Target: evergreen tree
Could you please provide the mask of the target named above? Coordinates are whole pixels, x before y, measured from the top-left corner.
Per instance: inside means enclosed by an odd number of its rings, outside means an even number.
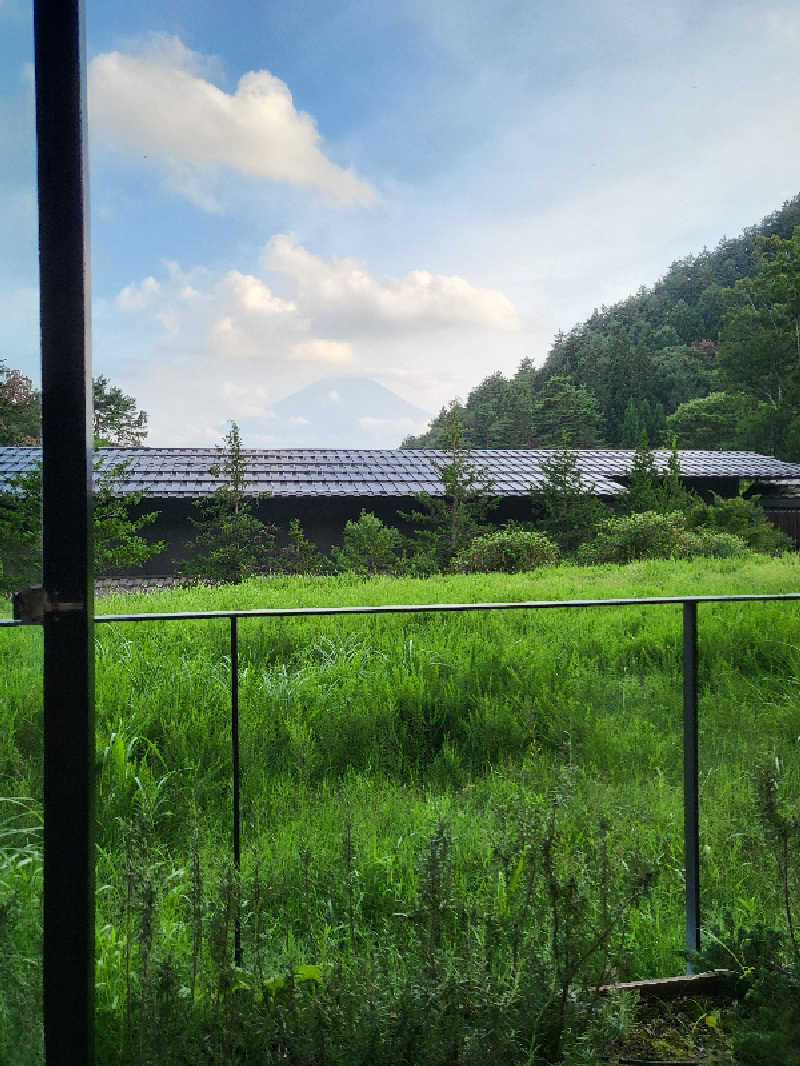
[[[633,457],[626,501],[627,509],[630,513],[653,511],[660,511],[663,499],[662,478],[658,473],[654,455],[649,446],[646,432],[642,432]]]
[[[754,277],[738,281],[729,296],[729,309],[723,322],[720,339],[719,360],[724,384],[732,391],[744,392],[772,408],[770,431],[763,443],[763,448],[787,459],[800,458],[800,286],[800,226],[796,226],[790,240],[775,236],[759,241],[760,268]]]
[[[492,448],[502,446],[497,443],[497,432],[503,430],[497,425],[509,405],[509,383],[500,371],[487,376],[482,383],[470,392],[463,413],[465,437],[474,448]]]
[[[42,582],[41,530],[41,470],[37,469],[27,474],[23,474],[11,479],[4,491],[0,495],[0,594],[9,595]]]
[[[188,582],[229,583],[237,584],[257,574],[267,572],[275,542],[275,528],[265,524],[252,513],[253,504],[257,497],[247,493],[246,461],[243,453],[238,425],[233,421],[221,452],[221,461],[210,468],[211,475],[225,479],[213,494],[195,502],[199,517],[191,520],[198,533],[188,545],[190,556],[181,566],[180,572]]]
[[[291,574],[320,574],[329,571],[329,562],[319,550],[316,545],[307,539],[299,520],[295,518],[290,520],[288,530],[286,544],[279,554],[279,564],[282,571]]]
[[[411,539],[412,550],[427,557],[440,568],[446,567],[454,555],[468,544],[473,537],[487,528],[485,519],[498,502],[492,495],[492,482],[485,467],[475,464],[466,440],[464,421],[458,406],[454,404],[449,409],[442,431],[446,441],[446,458],[432,464],[443,486],[443,495],[419,494],[416,498],[421,508],[408,513],[401,512],[401,516],[414,524],[417,529]]]
[[[585,540],[590,538],[597,523],[607,514],[607,509],[593,493],[580,472],[577,455],[565,437],[560,448],[540,464],[544,477],[542,484],[531,489],[531,498],[535,511],[535,520],[537,528],[557,544],[562,551],[572,552]]]
[[[682,449],[762,449],[765,441],[769,436],[773,409],[766,403],[749,394],[718,391],[683,403],[667,419],[668,428]]]
[[[96,487],[94,498],[93,517],[94,567],[97,578],[120,570],[140,567],[167,547],[163,541],[152,542],[141,535],[141,530],[155,522],[158,516],[157,511],[133,515],[143,499],[141,493],[125,493],[121,488],[128,472],[128,464],[124,463],[104,467],[102,459],[95,463]],[[11,480],[6,491],[0,493],[0,565],[2,569],[2,592],[9,593],[42,582],[41,532],[41,469],[38,465],[34,470]]]
[[[565,437],[578,447],[596,447],[600,440],[601,415],[597,399],[592,390],[583,385],[575,385],[569,377],[554,374],[544,382],[538,393],[533,410],[533,432],[532,437],[535,447],[557,446]]]
[[[624,413],[621,432],[621,443],[624,448],[633,448],[638,446],[642,436],[642,427],[639,415],[638,406],[632,396],[628,400]]]
[[[675,511],[686,512],[695,501],[695,495],[682,484],[676,439],[673,438],[667,463],[667,470],[662,482],[662,500],[660,510],[664,513]]]
[[[102,460],[97,460],[95,470],[100,474],[94,497],[93,517],[95,573],[98,577],[121,570],[139,567],[166,549],[165,541],[152,542],[141,535],[141,530],[155,522],[159,512],[155,511],[135,515],[131,512],[141,504],[143,497],[141,493],[121,493],[121,484],[128,475],[129,463],[118,463],[105,468]]]

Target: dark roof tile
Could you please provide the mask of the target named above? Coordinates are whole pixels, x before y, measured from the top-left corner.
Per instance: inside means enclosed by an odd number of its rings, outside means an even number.
[[[433,450],[393,451],[302,449],[244,449],[251,492],[279,496],[384,496],[407,497],[422,491],[434,494],[441,490],[435,464],[447,461],[447,454]],[[213,492],[223,479],[210,474],[210,467],[219,462],[219,453],[214,448],[177,448],[105,449],[98,454],[105,468],[129,464],[119,482],[121,491],[135,491],[154,498],[195,498]],[[763,479],[800,478],[800,466],[753,453],[687,450],[678,453],[681,472],[687,478],[758,478]],[[543,482],[542,461],[554,453],[549,449],[474,450],[471,461],[486,469],[499,495],[522,496]],[[595,449],[577,452],[579,466],[587,483],[600,495],[613,496],[625,491],[619,480],[629,475],[633,454],[630,450]],[[40,456],[38,448],[0,447],[0,486],[14,476],[33,469]],[[666,469],[669,453],[661,449],[653,454],[659,469]]]

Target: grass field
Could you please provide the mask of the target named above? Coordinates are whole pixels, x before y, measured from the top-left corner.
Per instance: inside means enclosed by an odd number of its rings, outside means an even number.
[[[247,620],[240,622],[243,843],[241,883],[230,873],[230,756],[228,628],[226,621],[105,624],[97,627],[98,1003],[101,1062],[191,1062],[201,1043],[210,1062],[479,1062],[489,1052],[510,1062],[591,1061],[591,1029],[569,1020],[576,1002],[562,990],[604,974],[623,979],[679,973],[684,968],[681,764],[680,606],[486,614]],[[800,795],[800,604],[736,603],[699,607],[702,894],[705,918],[782,926],[783,910],[773,846],[757,815],[753,778],[763,766],[781,764],[786,795]],[[97,613],[426,602],[471,602],[798,590],[800,559],[642,562],[625,567],[558,568],[531,575],[452,576],[433,580],[293,578],[101,600]],[[37,1062],[40,1049],[25,1017],[36,1008],[41,770],[40,633],[16,630],[0,633],[0,767],[5,831],[0,872],[0,946],[14,962],[0,984],[0,1061]],[[231,968],[233,916],[242,916],[243,966]],[[242,1042],[258,1014],[260,1059]],[[154,1034],[175,1041],[173,1058],[158,1058]],[[190,1032],[175,1020],[181,1011],[205,1019]],[[353,1036],[333,1050],[329,1034],[351,1026]],[[603,1007],[604,1032],[623,1022]]]

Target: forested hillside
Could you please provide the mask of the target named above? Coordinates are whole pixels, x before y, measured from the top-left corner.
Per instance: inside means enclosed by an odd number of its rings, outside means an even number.
[[[722,239],[716,249],[678,260],[656,284],[611,307],[597,309],[588,320],[556,336],[545,363],[538,369],[526,358],[511,379],[496,371],[470,392],[460,409],[472,447],[543,447],[560,444],[565,433],[575,447],[599,445],[636,447],[645,431],[651,446],[666,444],[675,436],[680,447],[721,448],[752,448],[793,460],[800,456],[800,202],[800,195],[735,239]],[[423,436],[406,438],[403,447],[437,447],[443,442],[444,410]]]

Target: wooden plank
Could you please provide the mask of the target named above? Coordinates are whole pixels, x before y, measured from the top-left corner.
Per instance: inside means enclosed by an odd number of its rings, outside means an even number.
[[[601,985],[595,990],[602,994],[624,991],[638,991],[641,996],[666,999],[689,995],[712,995],[717,994],[728,985],[734,974],[725,968],[695,974]]]

